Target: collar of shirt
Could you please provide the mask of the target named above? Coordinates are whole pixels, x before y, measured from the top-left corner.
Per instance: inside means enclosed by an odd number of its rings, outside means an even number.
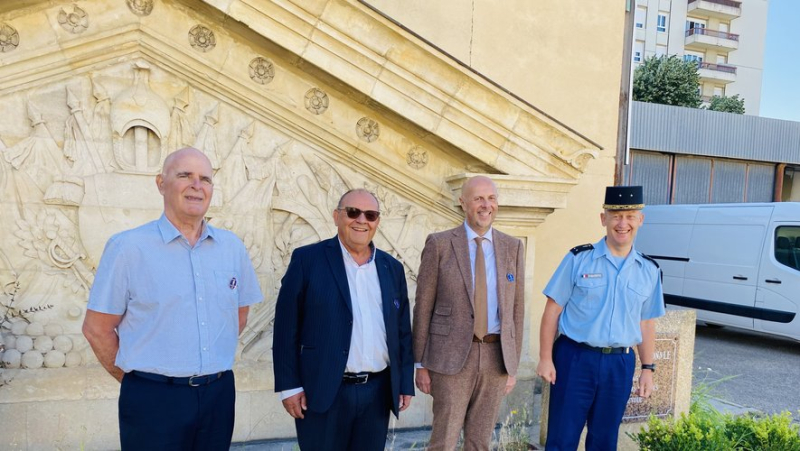
[[[593,255],[594,259],[597,259],[603,257],[607,257],[608,261],[613,261],[614,256],[611,252],[607,245],[605,237],[597,243],[594,246],[595,251]],[[641,266],[645,265],[644,264],[643,257],[636,251],[635,247],[632,246],[631,250],[628,256],[624,257],[626,262],[630,257]]]
[[[157,222],[160,233],[165,244],[170,242],[182,236],[181,232],[171,223],[164,213],[163,213]],[[203,230],[199,239],[198,243],[203,241],[207,238],[215,239],[214,229],[203,219]]]
[[[362,266],[357,263],[341,241],[341,239],[337,236],[343,256],[345,262],[349,262],[357,267]],[[374,261],[376,253],[376,248],[373,242],[370,242],[369,245],[371,252],[370,259],[363,265],[368,265]]]
[[[469,242],[473,242],[475,238],[479,236],[466,222],[463,223],[466,231],[467,241]],[[493,228],[491,225],[489,229],[482,237],[485,239],[493,243]]]

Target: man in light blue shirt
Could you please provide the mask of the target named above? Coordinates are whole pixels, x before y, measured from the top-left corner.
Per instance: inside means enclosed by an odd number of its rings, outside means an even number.
[[[544,290],[547,300],[540,330],[540,360],[536,372],[551,384],[546,450],[563,451],[577,449],[583,427],[589,425],[585,449],[616,450],[619,426],[631,392],[636,358],[631,348],[637,345],[642,367],[637,396],[648,398],[653,389],[655,334],[655,318],[665,314],[660,271],[654,260],[636,251],[633,245],[636,234],[644,219],[640,210],[644,207],[641,186],[629,187],[608,187],[601,222],[607,229],[606,237],[598,242],[575,247],[565,257]]]
[[[113,236],[106,245],[90,295],[83,331],[102,366],[121,383],[119,407],[121,449],[229,449],[233,430],[235,391],[232,369],[239,335],[246,323],[249,306],[261,301],[263,297],[247,252],[241,240],[230,232],[212,227],[204,220],[213,193],[212,168],[206,156],[196,149],[186,148],[169,155],[164,162],[163,172],[156,177],[156,184],[164,199],[164,212],[160,219]]]

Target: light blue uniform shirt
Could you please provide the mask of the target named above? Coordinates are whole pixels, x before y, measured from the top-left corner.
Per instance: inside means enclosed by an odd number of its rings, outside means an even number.
[[[107,243],[90,293],[88,310],[123,316],[118,328],[119,344],[116,365],[126,372],[136,370],[178,377],[208,374],[232,369],[238,341],[238,309],[261,301],[263,297],[250,259],[242,242],[235,234],[205,224],[201,237],[193,247],[163,214],[160,219],[112,236]]]
[[[619,269],[603,238],[592,249],[574,254],[569,251],[542,292],[563,307],[558,323],[559,332],[576,341],[599,347],[626,347],[642,343],[640,321],[663,316],[665,312],[660,272],[654,263],[646,259],[633,248],[629,254],[621,263]]]

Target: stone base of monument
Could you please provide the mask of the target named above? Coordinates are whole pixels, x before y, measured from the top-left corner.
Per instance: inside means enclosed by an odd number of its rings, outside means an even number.
[[[626,433],[636,433],[645,425],[651,415],[662,418],[688,413],[691,401],[693,354],[694,350],[696,315],[693,310],[671,310],[663,317],[658,319],[656,327],[657,332],[655,358],[657,370],[654,376],[655,391],[649,399],[644,399],[637,396],[640,361],[637,353],[637,361],[633,387],[620,430],[618,450],[637,450],[638,446],[628,437]],[[543,388],[540,433],[541,443],[546,443],[549,400],[549,384],[544,384]],[[584,430],[579,448],[583,449],[586,431]]]

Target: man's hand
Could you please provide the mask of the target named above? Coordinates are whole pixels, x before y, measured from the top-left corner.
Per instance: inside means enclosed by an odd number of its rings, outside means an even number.
[[[426,394],[430,394],[431,383],[430,374],[426,368],[416,368],[416,374],[415,379],[416,387],[422,392]]]
[[[303,419],[304,417],[303,411],[307,410],[306,399],[305,392],[304,391],[282,400],[284,407],[289,414],[294,418],[299,419]]]
[[[507,379],[507,382],[505,388],[504,395],[508,395],[512,390],[516,384],[516,380],[515,376],[511,376],[509,375]]]
[[[552,360],[548,360],[540,359],[539,363],[538,363],[536,372],[540,376],[547,382],[552,384],[556,384],[556,371]]]
[[[405,395],[401,394],[399,397],[399,411],[401,412],[407,409],[410,405],[412,399],[412,395]]]
[[[649,370],[641,370],[639,381],[639,387],[637,393],[637,395],[643,398],[648,398],[652,393],[654,387],[653,378],[653,371]]]

